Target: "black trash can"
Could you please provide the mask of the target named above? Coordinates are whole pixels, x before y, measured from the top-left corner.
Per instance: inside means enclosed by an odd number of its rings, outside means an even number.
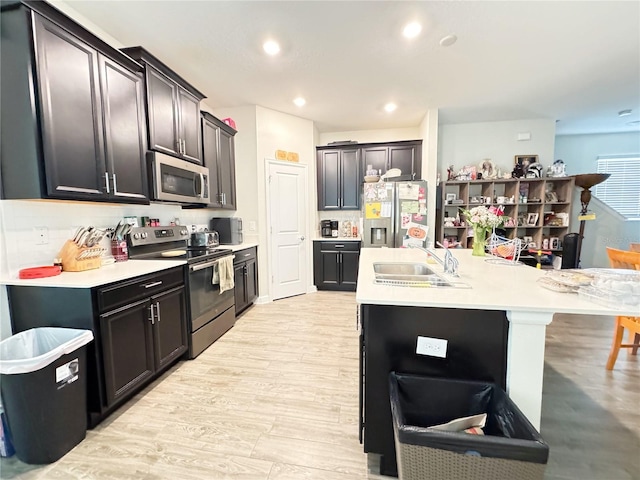
[[[536,430],[501,388],[491,383],[436,378],[391,372],[389,378],[390,396],[399,479],[408,480],[438,479],[443,480],[542,480],[548,459],[549,449]],[[429,429],[428,427],[449,422],[455,419],[484,413],[488,416],[483,435]]]
[[[9,428],[10,438],[18,458],[25,463],[34,464],[52,463],[60,458],[86,437],[87,425],[86,386],[87,375],[86,362],[86,345],[93,340],[93,333],[88,330],[52,327],[41,327],[21,332],[0,342],[0,390]]]

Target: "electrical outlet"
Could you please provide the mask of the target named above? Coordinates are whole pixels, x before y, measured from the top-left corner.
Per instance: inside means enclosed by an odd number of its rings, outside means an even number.
[[[35,244],[38,245],[44,245],[49,243],[49,235],[48,228],[46,227],[34,227],[35,239]]]
[[[448,340],[435,338],[418,336],[417,341],[416,353],[422,355],[437,357],[442,358],[446,358]]]
[[[253,231],[252,232],[256,231],[257,227],[256,221],[249,221],[249,231]]]

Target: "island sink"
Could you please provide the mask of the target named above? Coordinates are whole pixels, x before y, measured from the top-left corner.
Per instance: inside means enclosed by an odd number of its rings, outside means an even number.
[[[400,262],[378,262],[373,264],[375,277],[375,283],[393,286],[435,287],[449,287],[454,285],[441,277],[432,269],[427,265],[422,263]]]

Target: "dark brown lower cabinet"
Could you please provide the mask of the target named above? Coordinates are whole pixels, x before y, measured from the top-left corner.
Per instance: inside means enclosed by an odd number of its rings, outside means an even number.
[[[327,290],[356,291],[358,272],[360,245],[359,241],[314,241],[314,283],[319,290]]]
[[[82,288],[11,286],[7,287],[10,301],[12,328],[14,333],[37,327],[54,326],[92,330],[95,340],[89,344],[87,358],[87,402],[89,426],[93,427],[145,385],[158,376],[187,351],[188,346],[186,316],[185,272],[183,267],[177,267],[123,281],[93,288]]]
[[[252,247],[235,252],[234,267],[235,299],[235,312],[237,316],[254,303],[258,296],[258,281],[257,258],[257,247]]]

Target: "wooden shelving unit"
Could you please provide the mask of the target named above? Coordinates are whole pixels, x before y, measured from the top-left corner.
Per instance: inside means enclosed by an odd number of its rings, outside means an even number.
[[[466,249],[472,247],[471,227],[466,224],[462,211],[481,205],[503,205],[506,216],[514,219],[515,226],[503,227],[508,238],[529,237],[538,248],[542,247],[544,239],[549,239],[549,250],[561,255],[563,237],[570,231],[571,215],[571,204],[574,185],[574,177],[547,177],[538,179],[532,178],[464,181],[448,181],[442,183],[442,211],[438,217],[438,238],[441,243],[446,238],[456,237]],[[555,225],[559,220],[558,213],[567,215],[568,223],[559,225]],[[462,224],[450,226],[450,218],[459,218]],[[558,238],[558,248],[551,248],[551,238]],[[450,202],[451,197],[455,197],[455,203]]]

